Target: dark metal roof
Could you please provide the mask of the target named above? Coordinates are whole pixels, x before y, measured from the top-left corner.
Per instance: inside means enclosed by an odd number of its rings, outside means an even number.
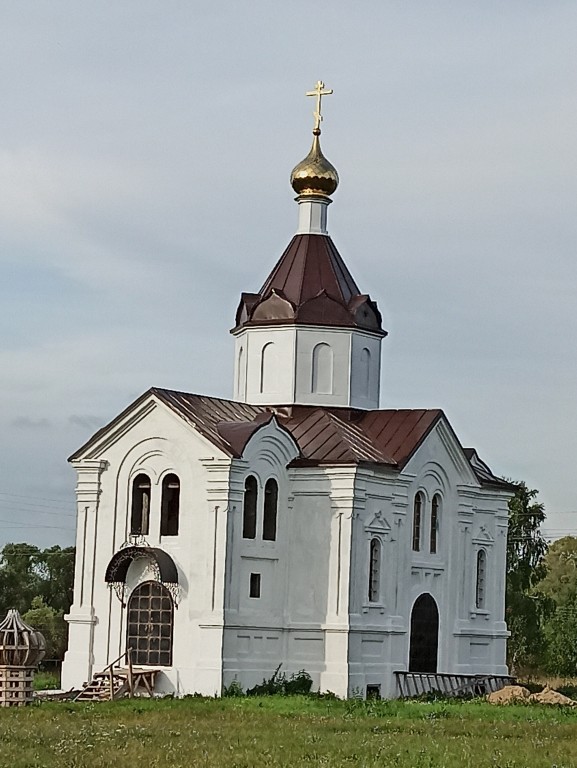
[[[299,449],[300,457],[295,461],[310,464],[346,464],[366,462],[402,468],[443,413],[437,409],[361,411],[347,408],[320,408],[316,406],[269,407],[249,405],[233,401],[161,389],[152,389],[151,392],[182,417],[215,445],[233,457],[240,457],[253,433],[275,416],[279,425],[291,434]]]
[[[292,323],[312,325],[353,326],[384,335],[381,316],[376,304],[368,295],[361,293],[330,237],[323,235],[295,235],[262,287],[257,294],[244,293],[237,311],[236,326],[282,323]]]
[[[71,460],[81,455],[148,398],[154,396],[195,429],[216,447],[231,457],[240,458],[250,438],[274,417],[281,428],[291,435],[298,447],[300,454],[292,465],[344,465],[368,463],[402,469],[426,437],[444,415],[441,409],[395,409],[364,411],[347,408],[323,408],[315,406],[256,406],[230,400],[153,387],[126,409],[111,423],[99,431],[72,456]],[[480,461],[474,449],[464,449],[464,453],[481,484],[514,490],[515,486],[495,476],[485,463]]]
[[[475,448],[464,448],[463,451],[473,470],[477,478],[482,485],[498,487],[515,492],[518,487],[516,484],[499,477],[495,476],[486,463],[481,460]]]
[[[154,561],[158,567],[161,582],[169,584],[178,584],[178,572],[175,564],[171,556],[163,550],[157,548],[138,546],[125,546],[113,555],[107,567],[105,575],[105,582],[109,584],[120,583],[125,583],[128,569],[131,563],[135,560],[141,558],[145,558]]]

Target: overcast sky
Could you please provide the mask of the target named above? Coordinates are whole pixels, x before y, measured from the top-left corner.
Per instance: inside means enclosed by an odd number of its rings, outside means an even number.
[[[384,343],[381,407],[443,407],[464,446],[474,446],[495,472],[537,487],[548,512],[548,530],[577,532],[577,501],[574,487],[577,420],[577,45],[577,3],[562,0],[392,1],[142,0],[103,2],[20,0],[3,4],[0,21],[0,541],[72,544],[74,535],[74,475],[66,457],[148,387],[158,386],[228,397],[232,394],[233,344],[229,332],[241,291],[257,291],[296,229],[297,212],[288,180],[291,168],[309,151],[313,103],[303,95],[321,78],[335,93],[324,101],[323,150],[339,171],[341,183],[329,212],[329,231],[360,287],[377,300],[390,334]]]

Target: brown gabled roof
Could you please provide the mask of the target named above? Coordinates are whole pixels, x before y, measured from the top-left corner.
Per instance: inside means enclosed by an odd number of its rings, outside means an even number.
[[[290,408],[276,408],[249,405],[244,403],[163,389],[150,390],[208,439],[231,456],[241,456],[248,441],[257,430],[275,416],[279,425],[289,432],[299,447],[301,460],[309,464],[351,464],[365,462],[403,467],[424,438],[442,416],[442,410],[413,409],[368,411],[358,411],[346,408],[327,409],[314,406],[294,406]]]
[[[380,448],[383,452],[392,457],[396,465],[402,468],[407,462],[426,436],[444,414],[441,409],[404,409],[394,410],[390,409],[364,412],[361,422],[363,429]]]
[[[350,411],[346,410],[340,414],[316,407],[301,407],[293,409],[292,415],[284,422],[299,447],[302,459],[307,463],[322,464],[350,464],[366,462],[395,466],[395,461],[380,450],[379,446],[372,441],[359,424],[350,420]]]
[[[258,325],[280,323],[291,323],[311,325],[353,326],[384,335],[381,316],[376,304],[367,294],[362,294],[330,237],[325,235],[295,235],[258,293],[243,293],[236,317],[236,329],[248,325]]]
[[[241,457],[248,442],[257,430],[275,418],[280,427],[291,435],[298,447],[300,455],[292,465],[332,465],[375,464],[401,470],[444,414],[440,409],[412,409],[363,411],[345,408],[322,408],[315,406],[269,407],[251,405],[230,400],[152,387],[110,423],[101,429],[85,444],[71,456],[70,460],[76,459],[108,433],[115,425],[119,425],[139,406],[153,395],[216,447],[232,457]],[[516,486],[493,475],[489,467],[480,460],[474,449],[462,449],[481,484],[514,491]]]

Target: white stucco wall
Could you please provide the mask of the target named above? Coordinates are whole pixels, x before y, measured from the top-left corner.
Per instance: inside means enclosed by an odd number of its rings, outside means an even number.
[[[229,459],[152,396],[93,444],[78,461],[78,547],[74,603],[69,614],[70,641],[62,676],[64,688],[79,686],[125,651],[126,609],[103,581],[107,565],[128,537],[130,521],[130,487],[137,473],[146,473],[152,481],[150,530],[145,542],[170,554],[179,569],[180,597],[174,620],[173,666],[162,671],[157,689],[181,694],[197,692],[213,696],[236,678],[246,689],[272,674],[279,664],[287,675],[304,668],[313,676],[314,686],[343,696],[366,692],[367,685],[379,685],[383,696],[396,696],[394,672],[408,669],[411,609],[419,594],[430,593],[440,609],[438,672],[505,674],[504,590],[508,493],[480,487],[449,427],[442,420],[420,446],[401,474],[385,467],[290,467],[299,452],[291,436],[273,419],[256,430],[240,459]],[[167,472],[179,475],[181,486],[179,535],[160,537],[161,482]],[[242,539],[244,483],[249,474],[256,478],[259,490],[256,539]],[[264,489],[267,479],[275,478],[279,488],[276,540],[264,541],[262,535]],[[381,541],[381,568],[378,600],[368,600],[369,550],[372,537]],[[475,559],[481,547],[487,554],[486,602],[481,610],[475,606]],[[421,552],[412,552],[413,499],[418,491],[424,498]],[[436,493],[441,499],[437,553],[428,552],[431,500]],[[134,561],[127,574],[127,593],[143,580],[153,578],[144,561]],[[261,574],[261,597],[249,597],[250,573]]]
[[[435,599],[439,612],[438,672],[459,674],[507,674],[505,657],[507,632],[504,620],[504,592],[508,493],[480,487],[447,425],[442,421],[419,448],[401,474],[394,479],[386,470],[360,470],[355,491],[359,513],[355,518],[351,557],[350,690],[366,691],[366,685],[378,685],[384,697],[398,695],[394,672],[409,669],[410,626],[412,607],[419,596],[427,592]],[[370,541],[374,536],[382,542],[381,599],[374,604],[368,601],[369,555]],[[481,545],[488,553],[486,605],[482,611],[475,607],[476,553]],[[423,493],[424,501],[420,552],[412,551],[413,500],[417,492]],[[440,517],[436,554],[429,553],[431,501],[435,493],[441,497]]]
[[[270,677],[280,663],[285,674],[291,674],[305,668],[313,677],[315,688],[330,689],[344,696],[348,686],[347,650],[348,640],[348,558],[350,526],[343,518],[342,505],[350,511],[350,490],[354,473],[349,470],[287,469],[287,464],[299,453],[290,437],[273,422],[258,431],[248,444],[241,461],[234,461],[232,474],[234,486],[243,489],[246,476],[252,474],[258,480],[259,496],[256,539],[242,539],[242,503],[233,505],[229,519],[229,546],[223,662],[225,686],[237,679],[245,689],[261,682],[264,677]],[[279,497],[276,541],[262,540],[263,491],[267,480],[272,477],[279,483]],[[249,573],[261,574],[261,596],[257,599],[249,597]]]
[[[115,593],[103,582],[106,568],[111,558],[128,539],[130,522],[129,496],[132,479],[141,471],[151,478],[150,533],[144,537],[151,547],[160,547],[171,555],[177,565],[181,587],[180,599],[174,617],[173,667],[165,670],[158,682],[158,688],[178,693],[194,690],[211,695],[220,691],[224,576],[229,460],[166,408],[151,399],[132,420],[129,430],[119,425],[117,437],[91,451],[105,467],[100,476],[100,494],[97,502],[84,513],[84,503],[79,490],[78,568],[75,584],[75,598],[68,619],[70,626],[69,650],[64,661],[62,677],[64,688],[77,687],[118,657],[125,649],[126,613]],[[170,471],[181,478],[179,536],[160,536],[161,478]],[[139,579],[150,576],[130,566],[128,587],[133,588]],[[95,458],[77,461],[79,478]],[[87,626],[86,617],[92,617],[92,623]]]
[[[256,326],[240,331],[235,338],[235,362],[234,395],[235,399],[257,405],[278,404],[316,405],[330,407],[349,406],[367,409],[377,408],[379,400],[380,362],[381,336],[354,329],[291,325],[283,326]],[[318,376],[313,375],[314,350],[319,345],[327,345],[331,354],[322,361],[330,370],[322,370]],[[269,350],[274,349],[274,375],[263,375],[262,355],[265,347]],[[364,348],[369,352],[368,369],[365,376],[362,358]],[[315,379],[325,382],[329,380],[331,385],[314,388]]]

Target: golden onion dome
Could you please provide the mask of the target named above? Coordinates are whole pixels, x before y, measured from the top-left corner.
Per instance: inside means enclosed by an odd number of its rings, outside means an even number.
[[[319,137],[321,132],[319,128],[314,128],[313,133],[313,141],[311,149],[307,156],[292,170],[290,181],[295,192],[299,195],[315,195],[330,196],[338,188],[339,180],[337,169],[326,159],[321,150]]]

